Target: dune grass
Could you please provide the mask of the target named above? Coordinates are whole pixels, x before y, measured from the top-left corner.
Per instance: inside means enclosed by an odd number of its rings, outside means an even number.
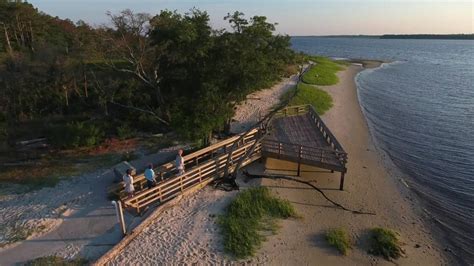
[[[269,189],[265,187],[257,187],[251,188],[239,193],[227,208],[224,214],[219,217],[219,223],[224,239],[225,250],[237,258],[245,258],[254,255],[265,239],[265,233],[270,233],[275,234],[277,229],[276,218],[283,218],[298,217],[294,208],[287,200],[283,200],[272,196]]]
[[[331,60],[325,57],[314,56],[309,58],[312,62],[313,60],[316,64],[311,69],[304,74],[302,78],[303,82],[310,84],[317,85],[333,85],[338,84],[339,80],[336,74],[339,71],[344,69],[344,63]]]
[[[302,105],[309,104],[314,106],[318,114],[321,115],[323,114],[333,106],[333,101],[331,96],[326,92],[320,89],[308,84],[303,83],[299,83],[297,89],[298,89],[297,93],[290,102],[288,106]],[[295,87],[283,95],[281,100],[284,101],[294,93]]]
[[[53,266],[51,265],[58,266],[78,266],[87,265],[88,261],[84,259],[80,259],[68,260],[61,257],[55,256],[45,256],[47,257],[43,257],[37,258],[29,261],[24,265],[31,266]]]
[[[340,254],[347,255],[349,249],[351,249],[351,243],[348,235],[344,229],[342,228],[332,228],[327,231],[325,236],[327,241],[330,245],[334,247],[342,253]]]
[[[403,255],[404,252],[400,245],[397,235],[394,231],[384,228],[374,228],[369,232],[371,233],[370,240],[370,246],[369,253],[379,256],[383,256],[386,260],[396,259]]]

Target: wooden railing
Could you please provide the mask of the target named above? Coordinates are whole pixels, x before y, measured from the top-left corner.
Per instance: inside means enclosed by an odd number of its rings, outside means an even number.
[[[333,170],[341,171],[345,171],[345,159],[348,155],[344,152],[341,152],[325,148],[305,146],[299,144],[287,143],[276,140],[264,139],[261,144],[262,146],[262,156],[292,161],[309,165],[314,165]]]
[[[185,165],[185,169],[190,169],[200,164],[200,163],[213,158],[221,154],[227,153],[235,141],[239,139],[242,135],[237,135],[197,151],[187,155],[183,156]],[[159,182],[166,180],[173,177],[178,173],[173,160],[167,163],[159,166],[154,169],[154,170],[158,177],[157,178]],[[123,181],[113,185],[108,188],[108,193],[116,195],[121,199],[125,198],[127,196],[124,190],[124,185]],[[146,180],[143,173],[138,175],[134,176],[134,186],[136,191],[142,191],[146,186]],[[250,142],[256,139],[256,137],[258,130],[254,129],[244,136],[241,141],[240,145]]]
[[[326,142],[335,150],[341,152],[341,154],[345,153],[345,152],[341,145],[325,124],[317,113],[313,106],[308,104],[308,105],[289,106],[277,112],[276,115],[278,117],[288,116],[301,115],[308,113],[310,114],[311,118],[315,123],[318,128],[323,135]],[[347,153],[344,160],[345,164],[347,161]]]
[[[180,176],[174,176],[175,167],[172,162],[161,166],[165,169],[170,169],[164,175],[173,174],[173,176],[164,180],[151,189],[145,189],[140,191],[132,198],[124,200],[126,206],[134,208],[139,212],[148,205],[159,201],[164,202],[197,187],[202,187],[218,177],[222,177],[225,171],[229,152],[231,152],[231,159],[229,170],[232,171],[236,166],[237,161],[243,157],[251,148],[257,139],[258,130],[254,129],[243,137],[240,141],[240,136],[236,136],[218,143],[206,148],[184,157],[185,160],[196,160],[203,159],[202,163],[198,163],[193,167],[187,168],[186,173]],[[244,166],[260,158],[261,156],[261,146],[258,142],[250,157],[249,155],[241,165]],[[240,142],[236,146],[232,151],[230,149],[236,141]]]

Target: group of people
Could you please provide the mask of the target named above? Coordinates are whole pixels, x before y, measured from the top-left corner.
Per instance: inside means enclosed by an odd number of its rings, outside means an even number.
[[[126,173],[123,177],[124,184],[125,190],[129,197],[133,197],[135,192],[134,184],[134,180],[132,174],[132,170],[127,168]],[[145,178],[147,182],[147,187],[150,189],[157,184],[156,175],[153,169],[153,164],[150,163],[144,173]],[[183,149],[179,149],[175,159],[175,166],[177,170],[177,176],[183,175],[185,172],[183,153]]]

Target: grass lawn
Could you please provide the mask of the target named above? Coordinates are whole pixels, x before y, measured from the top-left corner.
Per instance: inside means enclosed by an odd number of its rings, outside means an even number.
[[[317,85],[332,85],[337,84],[339,80],[336,74],[339,71],[344,69],[343,64],[344,66],[345,62],[340,62],[334,61],[324,57],[313,56],[309,58],[312,62],[313,61],[317,64],[304,74],[302,79],[305,83]]]
[[[239,193],[227,208],[224,214],[219,217],[219,222],[224,239],[225,250],[233,255],[237,258],[245,258],[254,255],[256,251],[260,248],[261,244],[265,239],[264,233],[276,233],[277,228],[276,219],[283,218],[298,217],[295,210],[289,201],[280,199],[273,196],[268,188],[264,187],[251,188]]]
[[[326,92],[320,89],[308,84],[303,83],[299,83],[297,89],[298,89],[297,93],[290,102],[288,106],[302,105],[309,104],[314,106],[318,114],[321,115],[331,108],[333,105],[332,97]],[[283,101],[291,95],[293,95],[295,88],[293,88],[283,95],[281,100]]]

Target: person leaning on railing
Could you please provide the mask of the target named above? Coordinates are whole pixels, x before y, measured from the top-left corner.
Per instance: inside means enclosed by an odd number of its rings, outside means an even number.
[[[135,189],[133,184],[134,182],[132,175],[132,170],[127,168],[126,173],[123,177],[125,192],[128,194],[128,198],[130,198],[134,196],[134,193]]]
[[[155,177],[155,173],[153,169],[153,165],[150,163],[144,173],[145,178],[147,182],[147,186],[149,190],[150,189],[155,186],[156,182]]]
[[[182,149],[179,149],[175,161],[175,165],[178,172],[177,176],[180,176],[184,174],[185,173],[184,162],[184,158],[182,157],[183,151]]]

